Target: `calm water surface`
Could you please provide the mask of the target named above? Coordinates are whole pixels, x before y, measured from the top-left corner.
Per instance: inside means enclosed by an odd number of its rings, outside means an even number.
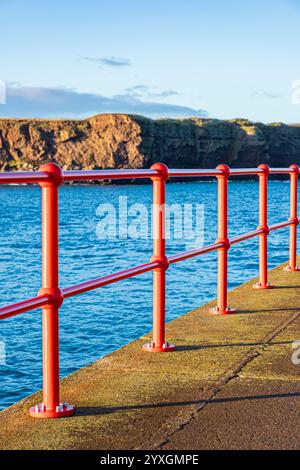
[[[152,288],[152,274],[148,273],[139,277],[118,283],[65,301],[60,318],[61,376],[65,376],[151,330]],[[151,255],[152,240],[134,240],[104,241],[97,238],[96,227],[99,220],[96,211],[99,204],[109,202],[117,204],[119,196],[128,196],[128,205],[141,202],[150,206],[152,198],[152,189],[150,185],[125,186],[65,186],[60,189],[60,274],[61,286],[65,286],[118,271],[148,261]],[[0,197],[1,217],[0,246],[0,307],[35,295],[40,287],[41,264],[40,188],[31,186],[1,187]],[[42,367],[41,344],[41,311],[37,310],[0,322],[0,340],[6,344],[6,365],[0,365],[0,410],[41,388]],[[168,272],[167,301],[167,319],[171,320],[215,297],[216,293],[216,252],[172,266]],[[205,213],[205,244],[216,240],[216,182],[198,182],[169,184],[167,190],[168,202],[203,204]],[[257,182],[229,182],[229,217],[230,237],[257,227],[258,216]],[[233,288],[257,275],[258,255],[258,239],[253,239],[234,246],[229,254],[229,289]],[[270,224],[287,219],[289,202],[289,183],[272,181],[269,190]],[[288,228],[270,234],[269,240],[269,265],[272,267],[288,259]],[[168,244],[168,253],[172,254],[191,248],[190,244],[174,240]]]

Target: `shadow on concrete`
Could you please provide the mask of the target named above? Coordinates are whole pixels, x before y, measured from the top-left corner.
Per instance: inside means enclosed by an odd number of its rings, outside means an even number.
[[[266,309],[254,310],[243,310],[237,309],[234,315],[237,315],[242,314],[240,315],[249,314],[258,314],[263,313],[282,312],[300,312],[300,308],[290,308],[288,309],[283,307],[283,308]]]
[[[274,288],[275,289],[296,289],[298,288],[299,290],[300,286],[296,285],[283,286],[279,286],[275,285]]]
[[[106,407],[78,407],[74,416],[92,416],[109,414],[117,412],[122,412],[146,409],[156,409],[168,407],[174,407],[215,404],[235,402],[250,401],[275,399],[296,398],[300,397],[300,392],[292,392],[288,393],[283,393],[270,395],[264,394],[262,395],[233,397],[217,398],[205,400],[199,400],[175,402],[170,402],[147,404],[141,404],[124,406]]]
[[[182,345],[176,346],[176,352],[185,351],[189,351],[207,349],[215,348],[234,347],[245,347],[249,346],[252,347],[257,346],[261,346],[266,343],[260,342],[243,342],[239,343],[214,343],[199,345]],[[295,342],[293,341],[272,341],[267,343],[269,344],[267,345],[281,345],[292,344]]]

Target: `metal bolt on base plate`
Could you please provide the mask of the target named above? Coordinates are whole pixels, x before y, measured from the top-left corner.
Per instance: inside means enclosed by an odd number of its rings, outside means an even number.
[[[258,289],[273,289],[275,286],[269,282],[265,285],[264,285],[259,282],[254,285],[253,284],[253,288]]]
[[[228,307],[224,310],[220,310],[219,307],[214,307],[210,309],[209,312],[214,315],[220,315],[233,314],[237,311],[236,310],[230,307]]]

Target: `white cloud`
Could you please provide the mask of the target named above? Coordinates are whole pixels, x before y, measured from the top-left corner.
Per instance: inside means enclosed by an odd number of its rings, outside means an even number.
[[[20,118],[24,117],[41,118],[49,118],[72,117],[102,113],[117,113],[140,114],[153,118],[162,117],[189,117],[193,116],[204,117],[208,115],[207,111],[200,109],[195,109],[190,107],[166,103],[158,100],[146,101],[132,93],[126,92],[122,94],[109,97],[92,93],[81,93],[77,91],[60,87],[56,88],[33,87],[29,87],[17,85],[11,86],[6,87],[6,105],[0,107],[0,116],[5,117],[13,117]]]
[[[99,65],[102,65],[114,67],[127,67],[131,65],[131,60],[126,58],[112,56],[108,57],[99,57],[101,58],[87,57],[86,56],[81,58],[81,60],[95,63]]]

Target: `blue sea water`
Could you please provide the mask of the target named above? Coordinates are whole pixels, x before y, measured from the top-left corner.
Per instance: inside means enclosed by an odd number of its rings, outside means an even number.
[[[137,277],[66,300],[60,313],[60,365],[62,377],[90,363],[149,331],[152,323],[152,274],[148,273]],[[152,185],[92,186],[64,186],[60,188],[60,283],[63,287],[134,266],[148,261],[152,252],[152,239],[104,241],[97,237],[96,228],[98,223],[97,208],[102,203],[117,203],[120,196],[128,196],[128,204],[143,203],[150,207],[152,199]],[[40,287],[41,271],[41,259],[40,188],[32,186],[3,186],[0,192],[1,223],[0,236],[0,306],[35,296]],[[6,346],[6,364],[0,365],[0,409],[4,409],[24,397],[41,388],[42,370],[41,339],[41,310],[37,310],[0,322],[0,339]],[[171,266],[167,276],[167,321],[171,320],[205,303],[216,296],[216,252]],[[168,203],[182,203],[203,204],[205,217],[204,232],[206,245],[216,239],[217,202],[216,195],[217,186],[215,181],[167,184]],[[229,237],[258,227],[258,186],[256,181],[232,181],[229,185]],[[229,290],[258,274],[258,241],[256,237],[231,248],[229,256]],[[289,185],[287,181],[271,181],[269,185],[269,224],[285,220],[289,217]],[[272,233],[269,238],[269,266],[272,267],[288,259],[288,228]],[[179,239],[168,242],[168,254],[178,253],[192,247]]]

